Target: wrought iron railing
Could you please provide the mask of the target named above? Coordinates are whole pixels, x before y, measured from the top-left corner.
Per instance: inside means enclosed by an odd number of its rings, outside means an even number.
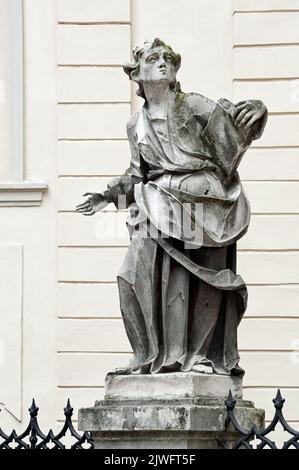
[[[90,433],[85,432],[81,436],[75,429],[72,422],[73,409],[69,401],[64,409],[65,421],[59,433],[55,435],[51,429],[46,435],[40,429],[37,417],[39,409],[33,400],[29,410],[30,416],[30,421],[25,431],[19,435],[14,430],[7,436],[0,427],[0,449],[74,449],[93,449],[94,445]],[[74,443],[67,445],[61,440],[69,434],[68,438]]]
[[[281,448],[284,449],[288,449],[292,448],[299,449],[299,432],[292,428],[287,422],[282,411],[285,400],[282,396],[280,390],[278,389],[276,397],[272,400],[275,408],[275,414],[270,424],[264,429],[257,429],[254,424],[249,430],[244,429],[238,422],[234,412],[236,401],[233,397],[231,391],[225,403],[227,408],[226,425],[227,427],[230,423],[236,431],[241,435],[234,446],[234,449],[265,449],[263,448],[272,449],[278,449],[276,443],[270,438],[272,433],[276,430],[277,425],[280,424],[285,432],[289,433],[289,439],[285,440]]]
[[[39,409],[33,400],[32,404],[29,410],[30,418],[29,424],[24,432],[18,435],[14,429],[8,436],[0,427],[0,449],[94,449],[94,443],[90,433],[85,431],[81,436],[75,429],[72,421],[73,411],[69,399],[64,409],[65,421],[59,433],[55,435],[51,429],[46,435],[41,430],[37,418]],[[274,449],[278,449],[277,444],[269,437],[279,423],[283,429],[290,437],[283,443],[282,448],[287,449],[294,448],[299,450],[299,432],[292,428],[287,422],[283,414],[283,408],[285,400],[278,389],[276,396],[273,400],[275,411],[274,417],[269,425],[264,429],[257,429],[254,424],[249,430],[244,429],[239,423],[235,415],[235,407],[237,402],[233,397],[231,391],[225,403],[227,412],[225,426],[230,426],[239,433],[240,437],[234,445],[234,449],[261,449],[265,448]],[[66,444],[62,441],[68,435],[68,443],[71,439],[72,443]]]

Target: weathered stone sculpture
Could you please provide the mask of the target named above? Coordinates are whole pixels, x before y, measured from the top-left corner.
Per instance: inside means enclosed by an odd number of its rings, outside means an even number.
[[[125,198],[126,207],[133,209],[129,222],[131,244],[118,276],[120,303],[126,331],[135,356],[127,368],[119,369],[116,373],[153,373],[175,371],[194,371],[221,374],[243,375],[243,370],[238,366],[237,327],[246,308],[247,292],[245,283],[236,272],[236,242],[247,232],[250,216],[250,207],[236,170],[243,155],[253,140],[261,137],[267,118],[267,109],[261,101],[253,100],[233,104],[223,98],[216,103],[198,93],[183,93],[175,77],[181,64],[181,57],[159,38],[134,50],[134,63],[125,66],[124,70],[139,86],[138,93],[145,101],[142,111],[132,116],[127,127],[132,156],[130,166],[124,174],[112,181],[104,193],[87,193],[88,200],[76,208],[84,215],[92,215],[112,201],[118,208]],[[149,224],[156,229],[155,236],[150,236]],[[188,229],[193,222],[192,238]]]
[[[239,365],[237,341],[237,327],[246,309],[247,291],[244,281],[236,272],[236,242],[246,233],[250,218],[250,207],[242,187],[237,170],[242,157],[253,140],[261,136],[267,120],[267,109],[261,101],[253,100],[233,104],[222,98],[216,103],[199,94],[182,92],[175,77],[182,61],[179,55],[158,38],[134,50],[134,63],[125,66],[124,70],[139,86],[138,93],[145,101],[142,110],[131,118],[127,127],[132,156],[129,167],[123,175],[111,181],[104,193],[87,193],[88,200],[76,207],[83,215],[90,216],[113,201],[117,208],[130,207],[130,215],[127,223],[130,235],[130,246],[117,278],[124,325],[134,353],[133,359],[128,366],[108,374],[106,380],[105,400],[96,402],[95,407],[79,410],[79,429],[92,431],[97,448],[208,448],[231,447],[238,437],[232,430],[225,429],[225,400],[230,389],[238,400],[237,414],[244,427],[262,426],[264,418],[263,410],[256,410],[251,402],[242,400],[242,377],[244,372]]]

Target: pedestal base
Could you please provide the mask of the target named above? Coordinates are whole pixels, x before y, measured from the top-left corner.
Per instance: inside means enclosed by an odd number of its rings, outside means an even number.
[[[81,409],[79,413],[79,430],[84,431],[90,431],[95,441],[95,448],[102,449],[183,449],[226,448],[232,447],[239,436],[231,429],[225,430],[225,421],[226,413],[225,402],[230,388],[237,401],[235,414],[239,422],[244,428],[248,429],[254,424],[261,429],[264,424],[264,411],[255,409],[252,402],[242,400],[242,383],[239,377],[220,376],[195,373],[168,373],[170,374],[116,376],[108,375],[106,379],[106,388],[105,399],[97,402],[93,408]]]

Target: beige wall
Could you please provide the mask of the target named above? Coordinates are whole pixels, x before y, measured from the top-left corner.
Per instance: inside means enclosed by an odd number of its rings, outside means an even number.
[[[298,396],[299,376],[298,346],[299,330],[298,306],[299,288],[298,252],[299,242],[299,181],[299,140],[298,136],[299,120],[299,79],[298,52],[299,34],[298,30],[299,1],[280,2],[273,0],[255,2],[243,0],[236,0],[234,19],[234,101],[258,96],[266,102],[270,113],[268,125],[264,135],[249,152],[240,170],[252,207],[252,222],[248,233],[239,244],[240,254],[239,271],[244,274],[249,286],[249,306],[246,320],[240,327],[240,346],[244,351],[241,356],[246,370],[245,383],[247,387],[246,396],[262,406],[269,407],[276,388],[280,386],[287,401],[288,418],[295,421],[298,428],[299,414]]]
[[[26,166],[28,175],[44,177],[50,182],[50,190],[39,209],[2,208],[6,223],[1,225],[1,246],[12,242],[23,245],[24,280],[23,377],[23,408],[27,406],[32,395],[39,396],[42,409],[49,406],[45,416],[61,420],[64,403],[69,396],[75,408],[91,404],[103,395],[104,377],[108,370],[127,362],[130,350],[119,311],[116,275],[128,243],[124,213],[115,211],[111,204],[104,213],[86,219],[75,212],[75,205],[81,201],[83,192],[103,190],[112,176],[121,174],[128,165],[130,156],[124,127],[131,113],[141,104],[120,66],[130,58],[130,49],[145,39],[160,36],[181,53],[183,58],[179,77],[183,91],[195,91],[215,99],[224,96],[235,101],[248,98],[263,98],[271,112],[265,136],[248,152],[242,163],[240,173],[253,210],[249,233],[239,243],[238,270],[249,285],[249,308],[239,330],[242,365],[245,369],[245,397],[254,400],[257,406],[266,408],[268,419],[272,411],[270,403],[279,385],[287,399],[287,416],[299,427],[299,358],[297,354],[299,333],[299,250],[298,116],[299,108],[298,24],[299,0],[283,0],[283,12],[279,0],[183,0],[131,0],[57,0],[57,15],[54,0],[26,0],[27,43],[26,50],[26,89],[28,104],[26,115]],[[56,96],[57,139],[53,92]],[[54,48],[57,28],[57,56]],[[53,80],[53,60],[57,68]]]
[[[33,396],[42,409],[40,422],[48,424],[53,421],[56,398],[57,367],[56,350],[57,334],[56,311],[56,181],[57,177],[56,162],[57,147],[56,118],[56,32],[57,25],[56,6],[52,0],[24,0],[24,37],[25,59],[24,93],[25,107],[25,176],[28,181],[44,180],[48,182],[49,190],[45,195],[41,206],[33,207],[0,207],[0,262],[1,266],[0,285],[0,339],[4,344],[4,353],[0,359],[0,426],[7,430],[23,428]],[[1,159],[9,158],[10,154],[2,152]]]

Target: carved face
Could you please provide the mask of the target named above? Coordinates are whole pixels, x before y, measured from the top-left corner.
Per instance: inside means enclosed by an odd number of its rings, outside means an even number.
[[[146,82],[161,81],[166,81],[170,83],[176,80],[176,72],[171,55],[167,50],[162,47],[158,47],[146,51],[143,53],[140,61],[139,72],[138,77],[136,77],[136,81]]]

